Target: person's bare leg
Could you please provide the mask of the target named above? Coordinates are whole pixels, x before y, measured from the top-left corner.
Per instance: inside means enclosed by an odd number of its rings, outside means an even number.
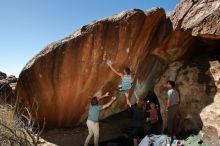
[[[138,139],[134,138],[133,141],[134,146],[138,146]]]
[[[129,95],[126,91],[124,94],[127,98]]]
[[[124,93],[125,97],[128,97],[130,95],[126,92]]]

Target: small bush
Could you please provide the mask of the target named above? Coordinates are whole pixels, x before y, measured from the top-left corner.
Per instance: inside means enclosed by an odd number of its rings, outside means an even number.
[[[8,104],[2,103],[0,105],[0,142],[1,146],[36,146],[38,143],[40,134],[41,134],[44,128],[40,128],[39,124],[37,124],[33,121],[31,120],[31,116],[28,110],[27,111],[28,115],[20,115],[19,117],[15,115],[15,107]]]

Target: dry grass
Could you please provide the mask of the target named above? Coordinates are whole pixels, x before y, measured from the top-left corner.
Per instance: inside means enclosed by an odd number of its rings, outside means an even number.
[[[31,115],[23,115],[19,117],[18,117],[14,114],[15,112],[15,107],[4,103],[3,105],[1,102],[0,107],[0,142],[1,146],[36,146],[38,143],[40,134],[41,134],[44,128],[40,128],[39,124],[37,124],[33,121],[30,119]],[[27,109],[27,113],[29,113],[28,111]]]

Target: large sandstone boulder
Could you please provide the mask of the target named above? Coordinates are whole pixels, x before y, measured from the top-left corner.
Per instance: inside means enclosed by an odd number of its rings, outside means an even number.
[[[204,108],[200,114],[201,119],[203,123],[203,128],[201,132],[200,133],[201,138],[211,145],[214,146],[219,146],[220,144],[220,105],[219,107],[220,103],[220,56],[219,59],[210,61],[210,66],[209,70],[212,76],[212,78],[214,81],[216,89],[216,93],[214,96],[213,103],[212,103]]]
[[[28,107],[34,118],[42,123],[45,119],[47,126],[65,127],[74,126],[84,123],[87,116],[88,107],[91,96],[101,94],[110,91],[112,96],[116,94],[116,89],[120,79],[109,70],[105,63],[109,60],[113,61],[115,67],[122,71],[125,66],[130,66],[135,74],[135,84],[138,80],[138,92],[143,97],[147,94],[149,90],[154,89],[159,99],[164,126],[166,128],[166,115],[164,114],[165,98],[165,90],[163,86],[168,79],[176,80],[181,96],[179,132],[183,134],[194,133],[201,131],[202,138],[211,143],[218,140],[219,136],[219,86],[218,64],[220,56],[216,50],[220,48],[219,20],[220,16],[220,5],[218,0],[182,0],[177,6],[170,16],[166,16],[163,9],[155,9],[145,12],[138,10],[126,11],[113,16],[85,26],[75,32],[65,39],[52,43],[27,63],[20,75],[16,89],[16,93],[18,102],[17,107],[18,111]],[[102,112],[101,119],[126,109],[125,99],[122,95],[118,95],[118,98],[111,108]],[[101,102],[103,103],[108,102],[108,98]]]
[[[115,67],[122,71],[125,66],[130,66],[134,72],[139,84],[139,92],[142,96],[153,87],[155,79],[158,77],[163,67],[163,63],[151,54],[156,45],[161,44],[167,33],[157,34],[162,30],[166,31],[164,25],[167,21],[166,15],[163,9],[156,8],[146,12],[139,10],[135,10],[125,11],[94,23],[85,26],[75,32],[65,39],[58,41],[49,45],[29,62],[24,68],[19,77],[16,90],[18,105],[17,109],[24,109],[24,107],[32,107],[33,103],[38,104],[36,109],[29,108],[34,118],[42,123],[45,118],[47,126],[54,126],[61,127],[76,126],[85,122],[90,101],[91,96],[104,93],[110,91],[112,95],[116,94],[116,89],[120,79],[113,73],[110,70],[106,63],[109,59],[113,62]],[[121,95],[111,108],[102,112],[101,119],[126,109],[125,98]],[[104,103],[109,100],[108,98],[102,102]],[[35,110],[37,109],[37,115]]]

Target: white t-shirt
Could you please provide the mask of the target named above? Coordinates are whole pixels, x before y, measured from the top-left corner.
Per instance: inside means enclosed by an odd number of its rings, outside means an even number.
[[[168,89],[167,96],[170,103],[170,107],[171,106],[179,104],[179,99],[180,101],[179,96],[178,90],[177,92],[175,89],[174,89],[170,89],[169,91]]]

